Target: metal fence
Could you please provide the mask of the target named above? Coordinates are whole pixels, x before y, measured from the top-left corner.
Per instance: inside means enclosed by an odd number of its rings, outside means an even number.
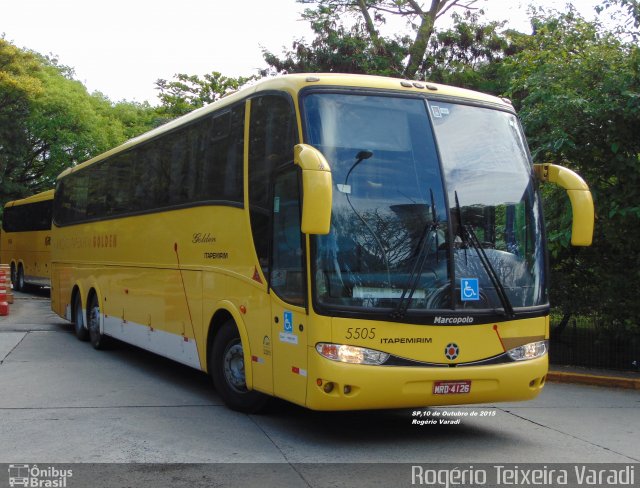
[[[616,328],[604,324],[596,317],[577,317],[571,319],[565,324],[559,324],[559,320],[552,320],[550,339],[550,360],[551,364],[634,371],[640,371],[640,326],[632,329]]]

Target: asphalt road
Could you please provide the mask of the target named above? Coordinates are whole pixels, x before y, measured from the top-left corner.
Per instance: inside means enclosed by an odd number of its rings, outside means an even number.
[[[382,463],[640,463],[640,391],[601,387],[548,383],[539,399],[525,403],[344,413],[317,413],[277,400],[264,415],[245,415],[226,409],[205,374],[122,343],[107,351],[97,351],[75,338],[69,325],[50,312],[47,296],[18,294],[8,317],[0,317],[0,463],[191,463],[176,477],[176,465],[162,468],[139,465],[132,470],[140,474],[191,480],[189,486],[248,486],[238,482],[235,463],[252,463],[251,471],[260,475],[264,486],[369,486],[367,475],[395,477],[394,469],[381,470]],[[448,425],[414,425],[414,419],[445,418],[461,422]],[[193,463],[234,463],[215,465],[220,477],[213,482],[205,467]],[[342,464],[329,468],[327,463],[358,463],[345,472]],[[116,473],[110,479],[127,480],[126,475]],[[114,486],[104,479],[92,486]],[[0,487],[7,481],[0,471]],[[350,477],[364,484],[345,482]],[[117,486],[128,486],[124,480]]]

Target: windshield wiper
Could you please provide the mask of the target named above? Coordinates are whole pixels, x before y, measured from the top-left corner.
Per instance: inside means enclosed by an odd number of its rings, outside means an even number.
[[[411,301],[419,283],[421,275],[434,239],[436,240],[436,253],[438,248],[437,235],[438,220],[434,197],[432,189],[430,189],[431,202],[432,222],[424,227],[419,239],[418,243],[416,259],[411,270],[406,286],[403,290],[402,294],[396,307],[391,314],[392,318],[398,320],[404,318]]]
[[[511,319],[514,315],[514,310],[504,287],[499,278],[498,274],[488,258],[477,236],[470,225],[465,225],[462,220],[462,215],[457,192],[456,190],[455,195],[456,210],[458,218],[459,234],[466,248],[469,243],[473,247],[477,254],[480,261],[491,281],[501,303],[506,316]]]

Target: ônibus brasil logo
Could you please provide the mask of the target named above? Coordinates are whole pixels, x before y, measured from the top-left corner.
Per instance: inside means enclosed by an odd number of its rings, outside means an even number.
[[[64,488],[67,487],[67,478],[73,477],[73,473],[71,469],[60,469],[55,467],[49,466],[45,468],[40,468],[36,465],[31,466],[27,464],[10,464],[8,469],[9,475],[9,483],[10,487]]]

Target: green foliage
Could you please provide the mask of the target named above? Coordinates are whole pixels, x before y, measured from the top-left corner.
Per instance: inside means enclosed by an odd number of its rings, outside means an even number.
[[[316,37],[310,42],[303,40],[294,41],[291,50],[285,51],[280,56],[265,50],[263,54],[269,68],[261,74],[280,73],[331,72],[368,74],[399,77],[413,77],[499,94],[508,88],[501,70],[502,59],[519,51],[526,35],[510,30],[502,32],[505,22],[486,22],[482,20],[482,11],[466,9],[452,13],[453,27],[443,30],[433,29],[420,62],[411,76],[407,70],[407,61],[416,39],[410,35],[387,37],[381,36],[378,32],[389,16],[398,15],[411,19],[411,24],[414,31],[419,28],[421,15],[407,7],[408,2],[366,1],[367,12],[371,11],[375,13],[367,18],[363,15],[359,3],[341,0],[302,1],[317,6],[313,9],[307,9],[303,18],[309,21]],[[435,2],[434,22],[448,7],[469,5],[474,2]],[[430,12],[422,12],[426,17]]]
[[[202,78],[196,75],[177,74],[174,81],[169,81],[162,79],[156,80],[156,87],[159,91],[159,98],[162,103],[158,113],[170,119],[174,118],[213,102],[230,92],[236,91],[242,86],[258,78],[258,76],[232,78],[215,71],[209,74],[205,74]]]
[[[71,68],[60,65],[56,59],[19,49],[4,39],[0,39],[0,204],[53,187],[57,175],[64,169],[84,161],[152,127],[158,118],[150,106],[122,102],[114,105],[101,94],[89,95],[81,83],[73,79],[74,74]]]
[[[636,324],[636,318],[640,312],[640,304],[632,285],[640,281],[640,202],[640,53],[637,45],[626,43],[612,33],[606,31],[597,23],[587,22],[572,10],[565,14],[534,17],[535,35],[528,37],[521,51],[504,62],[503,73],[508,77],[509,95],[516,104],[526,130],[534,159],[538,162],[551,162],[568,166],[580,173],[590,185],[596,206],[597,218],[594,244],[591,248],[573,249],[569,247],[567,230],[570,219],[569,200],[560,192],[545,189],[546,218],[553,259],[552,286],[552,300],[568,312],[595,312],[615,324]]]
[[[50,185],[61,171],[70,165],[89,159],[92,155],[104,150],[123,139],[117,127],[105,123],[96,113],[84,86],[79,82],[65,77],[54,65],[44,65],[40,73],[43,89],[42,93],[30,101],[30,112],[25,124],[29,142],[29,151],[22,160],[22,164],[28,165],[29,171],[24,174],[24,182],[30,187],[42,184]]]
[[[424,74],[429,45],[437,19],[455,7],[469,10],[478,0],[431,0],[428,8],[413,0],[297,0],[301,3],[315,6],[306,9],[303,18],[309,21],[316,37],[309,43],[303,40],[295,40],[291,50],[283,52],[281,58],[269,51],[264,51],[263,55],[270,68],[263,73],[272,72],[333,72],[369,74],[411,78]],[[386,37],[379,32],[389,18],[394,17],[404,20],[410,27],[411,34]]]
[[[16,174],[20,172],[20,162],[25,157],[28,146],[28,136],[25,125],[30,109],[30,100],[42,94],[43,88],[40,78],[41,66],[37,58],[32,54],[23,52],[0,37],[0,192],[9,195],[24,195],[26,188],[20,178],[15,178]]]
[[[504,59],[515,54],[521,49],[520,45],[526,36],[513,30],[502,31],[506,22],[484,22],[478,13],[467,11],[461,15],[456,13],[452,14],[453,26],[446,30],[436,31],[430,41],[429,49],[419,72],[420,78],[500,95],[508,88],[501,72],[502,63]]]
[[[312,42],[307,44],[304,40],[294,41],[292,50],[283,53],[283,59],[266,50],[262,53],[265,60],[272,69],[263,71],[263,76],[271,72],[281,73],[330,72],[361,74],[375,74],[385,76],[402,76],[403,70],[403,60],[407,52],[405,44],[401,41],[391,40],[382,40],[375,44],[364,30],[362,24],[356,24],[349,28],[328,20],[324,25],[313,25],[317,36]]]
[[[166,121],[165,117],[158,113],[158,109],[152,106],[147,102],[140,103],[136,102],[121,101],[116,103],[111,102],[104,94],[95,91],[91,96],[93,105],[96,112],[103,118],[109,121],[109,124],[116,127],[119,135],[117,139],[127,140],[137,136],[153,128],[157,127]]]

